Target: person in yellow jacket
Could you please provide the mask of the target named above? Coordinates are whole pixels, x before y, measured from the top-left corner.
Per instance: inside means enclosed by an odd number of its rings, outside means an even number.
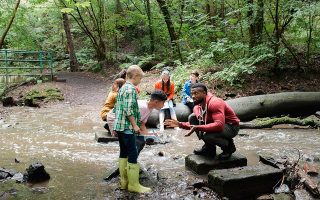
[[[122,78],[117,78],[112,85],[111,91],[109,93],[107,97],[101,112],[100,111],[100,116],[103,121],[107,121],[107,116],[109,112],[109,111],[113,109],[116,102],[116,98],[118,91],[122,86],[125,82],[126,81]],[[109,128],[107,122],[104,126],[104,128],[108,130],[110,133],[111,135],[111,132]]]

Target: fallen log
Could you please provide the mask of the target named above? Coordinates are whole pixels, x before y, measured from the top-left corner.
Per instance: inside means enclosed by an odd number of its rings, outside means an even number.
[[[240,124],[240,128],[243,129],[254,129],[267,128],[271,128],[275,125],[284,124],[292,124],[302,126],[310,126],[314,128],[316,128],[320,127],[320,119],[313,115],[303,119],[297,118],[293,118],[286,116],[281,117],[277,118],[266,118],[256,119],[252,121],[248,122],[241,122]]]
[[[243,97],[226,101],[233,109],[242,122],[247,122],[257,118],[272,117],[278,116],[289,115],[293,117],[302,116],[308,116],[314,114],[320,110],[320,92],[284,92],[286,93],[281,93],[262,95]],[[188,107],[181,103],[177,103],[175,109],[177,116],[178,121],[187,121],[188,117],[191,113]],[[154,110],[150,116],[147,122],[147,126],[156,127],[159,122],[158,111]],[[166,114],[166,118],[170,118],[168,111]]]
[[[320,110],[320,92],[283,92],[285,93],[280,93],[263,95],[244,97],[239,98],[226,101],[234,110],[241,121],[250,121],[256,118],[270,117],[277,116],[285,115],[296,116],[307,116],[315,113]]]

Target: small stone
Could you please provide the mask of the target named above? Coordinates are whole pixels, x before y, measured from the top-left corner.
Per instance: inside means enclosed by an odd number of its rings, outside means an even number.
[[[38,193],[42,194],[48,191],[48,188],[44,187],[34,187],[36,188],[32,188],[32,192],[34,193]]]
[[[161,150],[158,154],[158,156],[163,157],[164,155],[164,154]]]
[[[24,181],[23,174],[19,172],[20,173],[16,173],[11,179],[16,181],[18,183],[22,183]]]
[[[275,191],[276,194],[283,193],[289,193],[290,191],[289,187],[287,186],[289,185],[283,184],[281,186],[276,188]]]

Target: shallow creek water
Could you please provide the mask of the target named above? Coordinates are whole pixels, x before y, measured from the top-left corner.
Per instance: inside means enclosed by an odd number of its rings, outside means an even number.
[[[206,178],[205,176],[198,176],[184,168],[184,157],[193,152],[194,147],[199,147],[203,144],[196,138],[195,134],[190,137],[183,137],[185,131],[166,130],[164,138],[170,143],[147,146],[142,151],[138,160],[142,167],[150,174],[151,180],[143,182],[148,186],[152,186],[153,194],[133,194],[118,190],[118,179],[116,178],[108,182],[103,180],[107,170],[111,169],[117,164],[118,152],[118,143],[114,142],[106,144],[97,143],[94,139],[96,132],[104,131],[103,124],[98,116],[96,107],[86,105],[74,106],[67,104],[53,105],[42,108],[35,108],[19,107],[5,108],[0,114],[0,167],[8,168],[23,172],[34,161],[41,161],[51,176],[50,182],[39,185],[29,185],[31,191],[19,196],[19,191],[16,197],[23,199],[120,199],[124,198],[155,199],[197,199],[201,198],[218,199],[211,191],[196,192],[189,186]],[[304,129],[272,129],[268,130],[240,130],[240,136],[235,137],[235,143],[238,151],[247,157],[249,166],[258,163],[257,153],[280,155],[285,155],[293,159],[298,159],[298,148],[304,158],[317,161],[320,157],[320,130]],[[45,192],[32,192],[31,188],[40,187],[46,187]],[[13,162],[16,157],[21,163]],[[158,156],[159,152],[163,152],[163,156]],[[319,161],[315,164],[319,170]],[[163,179],[159,182],[159,173]]]

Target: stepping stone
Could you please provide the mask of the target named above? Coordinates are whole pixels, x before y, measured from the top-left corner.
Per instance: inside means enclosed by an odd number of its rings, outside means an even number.
[[[116,137],[114,137],[109,134],[107,133],[109,132],[99,132],[95,134],[95,140],[98,142],[106,143],[111,142],[118,141],[118,138]]]
[[[222,197],[226,197],[230,199],[246,199],[257,196],[263,194],[273,193],[273,188],[282,178],[283,174],[281,170],[267,165],[260,164],[260,165],[242,167],[238,168],[229,169],[213,170],[209,172],[208,177],[208,185]]]
[[[118,141],[118,137],[115,137],[111,136],[108,132],[100,132],[95,134],[95,140],[98,142],[106,143],[111,142]],[[153,135],[140,135],[136,136],[139,137],[136,139],[139,139],[143,141],[146,141],[147,144],[153,144],[162,143],[162,141],[157,136]]]
[[[192,171],[200,175],[207,174],[210,170],[215,169],[222,169],[238,167],[246,166],[247,165],[247,161],[246,157],[236,152],[227,160],[218,160],[216,155],[216,157],[215,158],[207,157],[199,155],[192,154],[187,156],[185,159],[185,166]],[[218,153],[217,155],[220,153],[221,152],[216,152]]]
[[[115,166],[111,169],[108,171],[107,172],[104,179],[105,181],[109,181],[114,178],[118,176],[119,176],[119,168],[117,164],[116,166]]]

